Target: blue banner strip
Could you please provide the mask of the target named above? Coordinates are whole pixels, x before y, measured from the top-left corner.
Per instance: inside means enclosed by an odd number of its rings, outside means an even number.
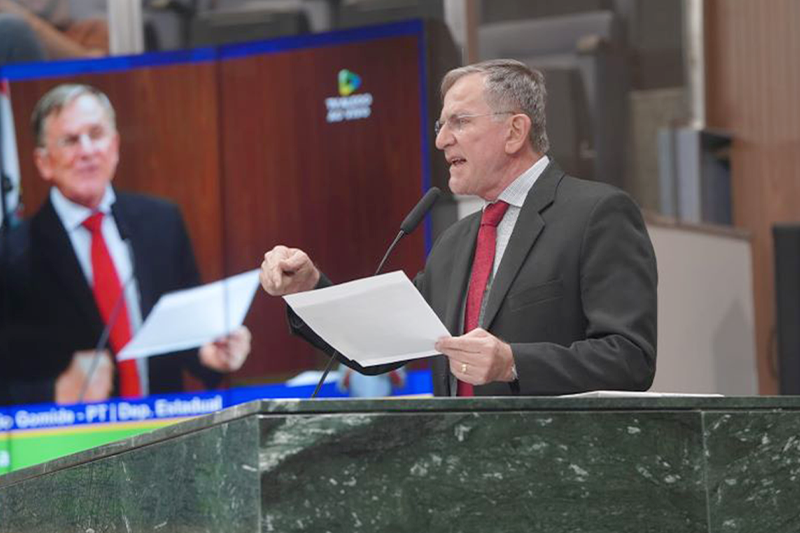
[[[4,78],[10,81],[16,81],[43,78],[69,76],[81,74],[114,72],[147,67],[152,67],[212,61],[217,59],[217,49],[208,47],[188,50],[149,53],[124,56],[113,56],[89,59],[66,60],[6,65],[0,68],[0,79]]]
[[[218,411],[225,408],[255,400],[288,398],[297,399],[309,399],[316,385],[289,386],[285,384],[233,388],[228,390],[153,396],[134,400],[116,400],[98,403],[69,405],[39,404],[0,409],[0,439],[3,432],[26,430],[36,430],[85,426],[95,424],[134,422],[198,416]],[[432,393],[432,379],[430,370],[408,371],[404,387],[395,391],[395,395],[419,395]],[[328,382],[322,388],[318,397],[345,398],[349,395],[338,390],[336,383]]]

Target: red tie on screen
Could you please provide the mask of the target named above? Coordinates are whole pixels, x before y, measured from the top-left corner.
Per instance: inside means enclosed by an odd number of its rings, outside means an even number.
[[[103,237],[101,230],[103,212],[97,212],[86,219],[83,224],[91,233],[91,260],[94,280],[93,289],[94,297],[104,323],[108,324],[111,319],[122,290],[122,286]],[[110,345],[114,352],[118,353],[131,340],[131,332],[127,309],[124,299],[119,302],[120,308],[114,318],[110,334]],[[123,362],[119,362],[117,366],[120,382],[120,395],[124,397],[141,397],[141,389],[136,360],[128,360]]]
[[[500,201],[486,206],[481,219],[465,308],[464,334],[478,327],[480,312],[489,277],[492,272],[496,248],[497,227],[509,206],[506,202]],[[459,380],[457,384],[457,396],[474,396],[473,385]]]

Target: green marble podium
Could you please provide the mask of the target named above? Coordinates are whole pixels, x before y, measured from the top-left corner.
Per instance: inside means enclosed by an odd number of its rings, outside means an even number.
[[[527,398],[283,401],[254,402],[0,477],[0,533],[198,532],[446,532],[800,532],[800,398],[647,398]]]

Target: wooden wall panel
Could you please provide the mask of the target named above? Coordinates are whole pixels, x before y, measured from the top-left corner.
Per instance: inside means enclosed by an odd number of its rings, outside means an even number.
[[[422,194],[422,160],[420,134],[420,94],[416,37],[400,37],[365,43],[231,59],[221,62],[221,138],[225,177],[225,243],[226,271],[237,272],[259,265],[265,252],[280,243],[303,248],[335,282],[371,275],[407,212]],[[248,319],[257,349],[244,368],[248,375],[287,373],[321,365],[321,359],[304,343],[288,335],[282,300],[259,294]],[[372,94],[371,115],[366,119],[327,123],[325,98],[338,97],[337,76],[340,69],[348,69],[359,75],[363,83],[355,94]],[[425,252],[422,229],[401,242],[386,270],[404,268],[411,278],[422,265]]]
[[[757,355],[760,393],[767,394],[777,393],[775,362],[775,315],[773,247],[771,228],[776,223],[800,221],[800,64],[800,36],[795,28],[800,17],[800,3],[796,0],[705,0],[706,83],[707,122],[710,127],[731,131],[734,139],[731,158],[734,223],[752,233]]]

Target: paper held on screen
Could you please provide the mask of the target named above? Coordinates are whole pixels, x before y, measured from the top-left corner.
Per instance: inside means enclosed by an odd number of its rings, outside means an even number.
[[[242,325],[259,284],[259,270],[257,269],[194,288],[165,294],[160,298],[135,336],[116,356],[119,361],[148,357],[180,350],[195,348],[224,336]]]
[[[316,290],[285,296],[286,302],[305,323],[341,354],[363,366],[371,366],[405,360],[422,358],[438,354],[434,347],[436,339],[451,335],[402,270]]]

